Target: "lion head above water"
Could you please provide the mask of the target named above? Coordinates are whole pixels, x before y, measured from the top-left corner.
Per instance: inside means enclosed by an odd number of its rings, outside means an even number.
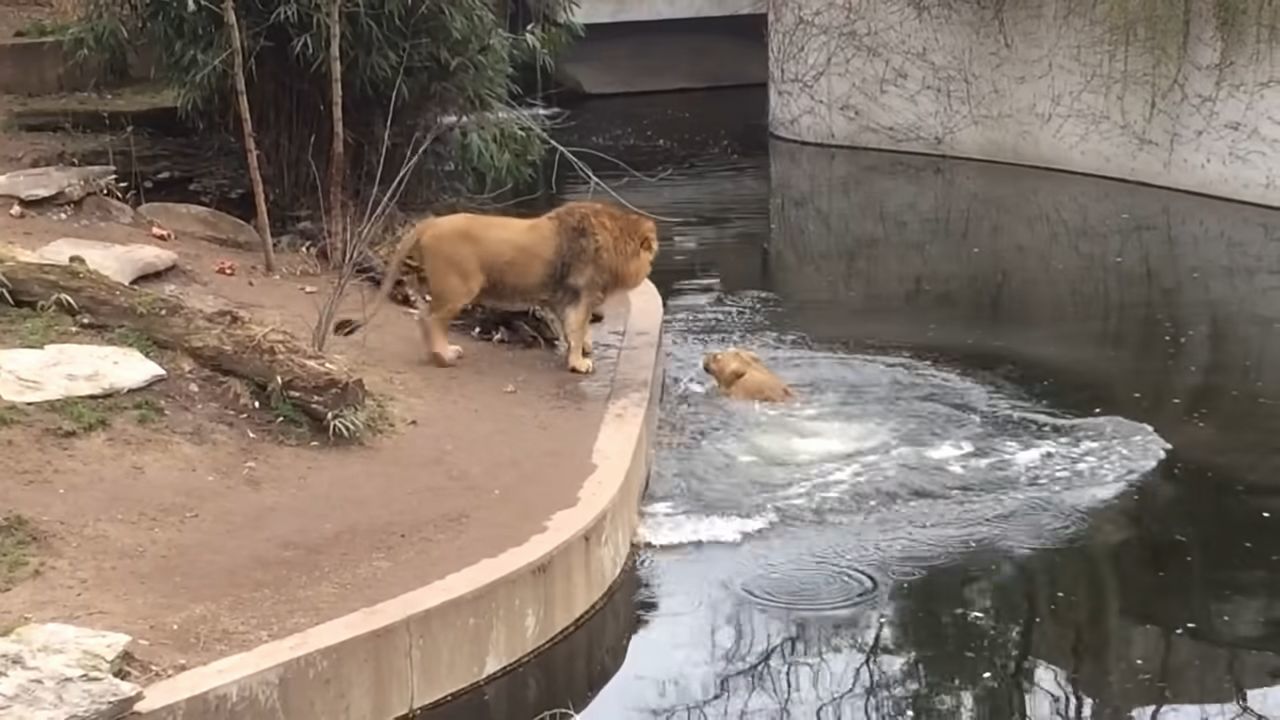
[[[707,353],[703,359],[703,369],[715,379],[721,392],[731,398],[770,402],[783,402],[793,398],[794,394],[790,387],[768,369],[754,352],[737,348],[730,348],[723,351]]]

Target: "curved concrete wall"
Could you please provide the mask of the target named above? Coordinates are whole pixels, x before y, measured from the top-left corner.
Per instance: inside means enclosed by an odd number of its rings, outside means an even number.
[[[1280,9],[1268,0],[1187,0],[1158,3],[1105,0],[1091,3],[1068,0],[770,0],[770,125],[776,135],[801,141],[969,157],[1099,174],[1270,205],[1280,205],[1280,29]]]
[[[543,532],[521,545],[416,590],[290,636],[149,685],[133,716],[150,720],[391,720],[450,696],[500,672],[538,650],[570,628],[604,596],[624,568],[639,519],[639,507],[651,462],[662,376],[661,349],[662,301],[654,285],[647,281],[628,295],[629,311],[605,414],[593,450],[594,471],[583,484],[577,504],[550,517]]]

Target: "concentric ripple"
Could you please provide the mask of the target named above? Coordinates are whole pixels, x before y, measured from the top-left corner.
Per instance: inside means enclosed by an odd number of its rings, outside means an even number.
[[[773,564],[742,582],[740,588],[745,595],[757,603],[770,607],[801,612],[826,612],[850,609],[873,598],[878,590],[878,584],[874,577],[860,570],[814,558],[793,560],[784,564]]]

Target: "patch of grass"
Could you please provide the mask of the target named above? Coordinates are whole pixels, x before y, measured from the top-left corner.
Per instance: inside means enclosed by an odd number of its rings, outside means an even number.
[[[8,427],[20,424],[25,417],[25,411],[20,407],[16,405],[4,404],[0,404],[0,428]]]
[[[270,400],[270,410],[277,420],[301,428],[310,428],[310,422],[305,413],[280,393],[272,393]]]
[[[161,421],[165,415],[165,411],[161,403],[154,398],[146,397],[136,399],[132,404],[132,408],[134,412],[134,419],[140,425],[149,425],[157,423]]]
[[[132,347],[149,358],[154,358],[158,350],[154,342],[145,334],[132,328],[122,327],[113,331],[110,336],[110,340],[117,345]]]
[[[68,319],[60,313],[46,313],[30,311],[20,311],[18,315],[16,326],[13,330],[13,335],[18,347],[37,348],[57,341],[58,337],[70,327]]]
[[[0,592],[6,592],[35,570],[34,551],[39,538],[39,534],[34,524],[24,516],[17,513],[9,513],[0,518]]]
[[[358,442],[388,431],[394,427],[394,419],[384,398],[370,394],[361,408],[335,414],[325,422],[325,426],[330,440]]]
[[[76,398],[56,401],[47,404],[60,419],[57,431],[60,435],[71,436],[86,434],[103,429],[110,425],[109,406],[103,402]]]

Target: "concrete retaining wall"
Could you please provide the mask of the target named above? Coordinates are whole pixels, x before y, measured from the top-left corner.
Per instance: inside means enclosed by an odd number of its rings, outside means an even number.
[[[0,40],[0,94],[9,94],[35,96],[72,92],[79,92],[115,86],[123,83],[106,80],[100,63],[92,60],[80,61],[59,39],[41,38]],[[149,48],[139,48],[129,54],[129,76],[135,80],[149,80],[155,75],[155,53]]]
[[[638,509],[650,466],[661,384],[661,298],[648,281],[628,295],[629,313],[606,412],[593,451],[594,473],[585,481],[576,505],[551,517],[544,531],[522,545],[414,591],[310,629],[148,686],[136,713],[147,720],[390,720],[468,687],[533,653],[573,624],[605,594],[624,566],[638,521]]]
[[[982,2],[978,0],[770,0],[771,131],[801,141],[971,157],[1091,173],[1280,206],[1280,52],[1280,8],[1265,0],[1192,0],[1164,3],[1057,0]]]

